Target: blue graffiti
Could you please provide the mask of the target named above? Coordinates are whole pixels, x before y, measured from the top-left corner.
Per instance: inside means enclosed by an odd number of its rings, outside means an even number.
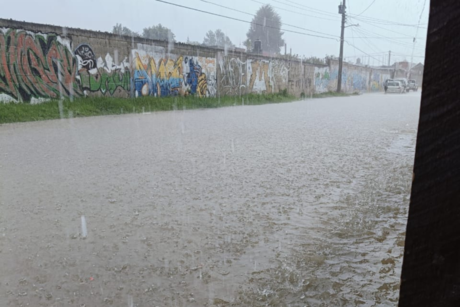
[[[344,68],[342,72],[342,88],[347,91],[366,91],[367,89],[367,78],[361,72],[352,70],[350,72],[348,69]],[[335,68],[331,73],[330,76],[331,76],[331,80],[338,80],[338,72]]]
[[[182,86],[183,78],[175,78],[163,79],[159,78],[155,75],[149,76],[145,70],[134,70],[134,81],[135,93],[136,97],[141,96],[176,96],[180,94],[179,90]],[[143,91],[143,89],[146,84],[148,84],[148,92]]]
[[[189,65],[189,72],[188,72],[185,80],[185,84],[190,86],[190,93],[192,94],[196,94],[199,83],[199,76],[201,76],[202,72],[202,67],[191,58],[189,60],[186,56],[185,61],[185,63]]]
[[[149,84],[148,85],[149,90],[148,95],[153,95],[153,83],[151,78],[150,78],[145,70],[135,70],[134,73],[134,81],[135,95],[136,97],[141,96],[142,96],[142,90],[145,84]]]
[[[357,73],[353,73],[352,76],[352,84],[353,90],[366,90],[366,78],[364,78],[361,74]]]
[[[330,79],[329,69],[323,69],[321,72],[319,71],[315,73],[315,91],[319,93],[328,91],[328,87]]]

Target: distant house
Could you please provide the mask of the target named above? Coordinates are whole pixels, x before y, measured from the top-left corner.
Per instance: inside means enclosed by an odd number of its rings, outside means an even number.
[[[422,85],[423,77],[424,65],[421,63],[415,64],[417,63],[411,63],[411,64],[407,61],[403,61],[401,62],[397,62],[392,65],[393,72],[392,77],[395,78],[406,78],[416,80],[420,87]]]
[[[421,63],[416,64],[418,65],[413,66],[410,72],[410,79],[415,79],[419,86],[421,86],[423,81],[424,65]]]

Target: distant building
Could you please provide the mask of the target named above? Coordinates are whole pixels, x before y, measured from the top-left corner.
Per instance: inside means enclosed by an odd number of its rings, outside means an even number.
[[[418,65],[413,66],[410,72],[410,79],[415,79],[419,86],[421,86],[423,81],[424,65],[421,63],[416,64]]]
[[[393,71],[393,78],[404,78],[416,80],[415,81],[419,84],[417,85],[421,86],[423,81],[423,77],[424,65],[421,63],[415,64],[417,63],[410,63],[407,61],[403,61],[401,62],[397,62],[392,65]]]
[[[260,40],[258,38],[254,43],[254,47],[252,52],[255,53],[262,54],[262,44]]]

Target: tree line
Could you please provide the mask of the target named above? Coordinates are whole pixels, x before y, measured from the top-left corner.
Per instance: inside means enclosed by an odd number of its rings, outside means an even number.
[[[284,33],[280,30],[282,24],[281,19],[271,5],[262,5],[254,16],[251,23],[248,31],[246,35],[247,38],[243,44],[249,49],[253,46],[255,41],[259,40],[261,43],[262,50],[266,52],[278,54],[281,48],[285,43],[282,37]],[[123,35],[135,37],[141,37],[151,39],[169,41],[175,41],[175,35],[172,30],[160,24],[144,28],[142,33],[134,31],[118,22],[113,28],[112,33],[119,35]],[[206,33],[202,43],[194,41],[187,40],[187,43],[208,46],[215,46],[223,48],[233,48],[235,46],[228,36],[220,29],[210,30]]]
[[[284,33],[281,29],[282,25],[281,17],[271,5],[267,4],[260,7],[253,18],[246,34],[246,39],[243,44],[249,51],[254,51],[255,42],[259,40],[261,49],[258,51],[274,55],[281,55],[280,51],[285,45],[285,41],[283,38]],[[172,30],[160,24],[144,28],[141,34],[132,30],[118,23],[113,28],[113,34],[124,35],[166,41],[175,41],[175,35]],[[228,36],[220,29],[208,31],[203,39],[202,43],[195,41],[190,41],[187,37],[187,43],[195,45],[213,46],[223,48],[233,49],[235,46]],[[314,57],[307,58],[305,57],[302,58],[298,55],[284,55],[283,57],[301,60],[315,64],[326,64],[328,60],[332,57],[327,55],[325,59]]]

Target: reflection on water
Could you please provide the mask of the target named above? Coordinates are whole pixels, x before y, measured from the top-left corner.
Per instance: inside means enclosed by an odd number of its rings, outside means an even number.
[[[420,96],[414,93],[391,98],[378,94],[355,97],[311,100],[286,104],[224,108],[215,110],[177,111],[148,114],[62,120],[0,126],[0,306],[395,306],[397,301]]]

